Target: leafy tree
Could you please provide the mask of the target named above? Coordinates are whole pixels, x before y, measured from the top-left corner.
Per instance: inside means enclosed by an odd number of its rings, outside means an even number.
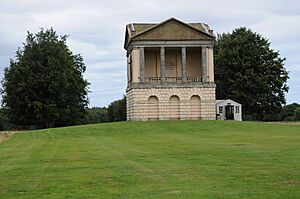
[[[117,100],[111,103],[108,107],[107,112],[108,116],[108,120],[111,122],[120,121],[125,121],[126,119],[126,98],[124,95],[123,99],[119,100]]]
[[[215,54],[215,73],[217,88],[217,99],[230,99],[235,100],[243,105],[243,115],[254,120],[276,120],[280,117],[279,113],[282,109],[282,105],[286,103],[285,96],[285,92],[288,92],[288,87],[286,83],[288,78],[288,73],[284,67],[285,58],[280,58],[279,53],[270,48],[270,42],[258,34],[244,27],[236,29],[231,33],[223,34],[218,36],[215,42],[215,46],[214,50]]]
[[[294,120],[295,118],[294,119],[295,115],[295,112],[296,108],[300,107],[300,104],[294,103],[290,104],[289,104],[285,106],[284,106],[281,112],[281,120]]]
[[[300,107],[297,107],[295,110],[295,116],[294,116],[296,121],[300,121]]]
[[[7,111],[9,120],[14,124],[25,127],[30,125],[34,125],[38,128],[43,128],[57,126],[73,125],[81,122],[84,117],[85,110],[88,103],[87,92],[88,82],[82,78],[86,68],[80,55],[74,55],[66,45],[67,35],[59,37],[55,31],[51,28],[46,30],[42,29],[36,34],[28,32],[26,40],[22,48],[17,49],[15,60],[10,60],[10,66],[5,68],[4,75],[2,82],[3,90],[3,99],[2,104]]]
[[[83,123],[87,124],[96,123],[101,123],[108,122],[107,108],[105,107],[101,108],[95,107],[91,108],[90,108],[87,110],[85,122]]]

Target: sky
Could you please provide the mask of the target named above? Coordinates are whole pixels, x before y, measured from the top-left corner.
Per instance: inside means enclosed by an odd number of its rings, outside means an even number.
[[[238,27],[245,26],[260,34],[271,42],[271,48],[280,52],[280,56],[286,58],[285,66],[289,73],[288,85],[290,89],[286,96],[287,103],[300,102],[300,11],[300,0],[271,0],[267,1],[259,0],[244,1],[240,0],[149,0],[104,0],[59,0],[0,0],[0,78],[3,79],[3,69],[9,65],[9,59],[14,58],[17,47],[22,47],[26,37],[27,31],[34,33],[38,32],[40,28],[48,28],[53,27],[59,35],[69,35],[67,43],[73,53],[82,55],[87,68],[84,76],[91,84],[89,90],[90,107],[99,107],[106,106],[114,100],[119,99],[125,94],[126,84],[126,53],[123,46],[125,31],[125,25],[132,22],[140,22],[159,23],[169,18],[174,17],[184,22],[203,22],[209,24],[215,33],[227,33]]]

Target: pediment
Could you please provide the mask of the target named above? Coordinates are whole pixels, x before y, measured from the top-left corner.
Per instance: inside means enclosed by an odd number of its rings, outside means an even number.
[[[213,36],[209,35],[209,34],[196,29],[182,22],[175,20],[170,20],[165,23],[159,24],[156,26],[147,30],[142,32],[134,37],[134,40],[152,40],[150,41],[157,40],[213,40],[214,38]]]

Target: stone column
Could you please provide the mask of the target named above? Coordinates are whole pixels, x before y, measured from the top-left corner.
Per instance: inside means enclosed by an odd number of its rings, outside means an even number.
[[[144,47],[141,47],[139,48],[140,52],[140,81],[143,82],[144,82],[145,78],[145,74],[144,76],[145,70],[145,58]]]
[[[165,49],[166,48],[162,47],[160,49],[160,69],[161,81],[164,82],[165,80]]]
[[[182,81],[186,81],[186,47],[182,47],[181,49],[181,53],[182,57],[181,58],[182,72]]]
[[[209,58],[209,62],[208,69],[209,73],[208,74],[208,78],[210,82],[214,82],[214,61],[213,56],[214,58],[213,53],[213,46],[210,46],[209,49],[209,53],[210,51],[209,56],[210,54]]]
[[[203,46],[201,49],[201,55],[202,61],[201,65],[202,77],[202,82],[207,82],[207,47]]]

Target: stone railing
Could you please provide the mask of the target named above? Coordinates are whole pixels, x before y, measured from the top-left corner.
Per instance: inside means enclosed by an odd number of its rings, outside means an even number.
[[[202,82],[202,77],[194,76],[187,76],[186,79],[187,82]]]
[[[182,77],[165,77],[165,82],[182,82]]]
[[[161,78],[159,77],[145,77],[145,82],[160,82],[161,80]]]
[[[197,76],[187,76],[185,81],[182,80],[182,77],[166,77],[164,78],[164,82],[202,82],[202,78]],[[148,83],[153,83],[151,82],[156,83],[161,82],[162,78],[160,77],[145,77],[145,82]]]

